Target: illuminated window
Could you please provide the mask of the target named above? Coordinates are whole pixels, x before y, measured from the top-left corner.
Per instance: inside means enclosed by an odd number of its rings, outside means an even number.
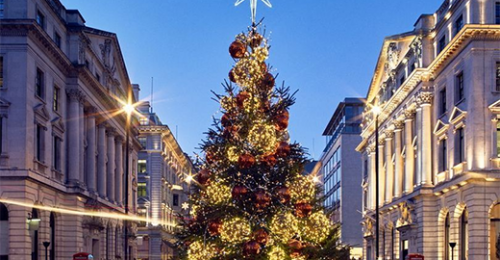
[[[138,160],[138,172],[141,173],[146,173],[147,169],[147,167],[146,160]]]
[[[147,117],[141,117],[140,120],[140,125],[149,125],[149,121]]]
[[[498,92],[500,92],[500,62],[497,62],[496,65],[496,71],[495,75],[496,83],[495,88],[496,86],[495,90]],[[0,82],[0,88],[1,86],[1,81]],[[1,69],[0,72],[1,74]],[[0,79],[1,80],[1,77]]]
[[[146,183],[138,183],[137,189],[137,193],[138,197],[147,197],[147,188]]]

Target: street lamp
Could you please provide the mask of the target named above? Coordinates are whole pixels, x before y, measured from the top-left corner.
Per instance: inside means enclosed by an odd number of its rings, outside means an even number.
[[[128,192],[129,180],[129,151],[130,127],[131,113],[135,111],[134,105],[131,104],[130,99],[130,93],[129,95],[128,102],[123,105],[122,109],[126,114],[126,124],[125,128],[126,134],[126,147],[125,151],[126,155],[125,160],[125,183],[124,187],[125,193],[125,215],[128,216],[129,210],[129,200],[128,202],[129,196]],[[124,259],[129,260],[128,241],[128,222],[125,218],[124,223]]]
[[[450,246],[452,250],[451,249],[451,254],[452,258],[450,259],[454,260],[454,249],[457,243],[455,242],[450,242],[449,245]]]
[[[378,119],[381,112],[381,111],[380,107],[376,106],[376,105],[372,107],[372,112],[375,118],[375,193],[376,199],[375,197],[376,217],[376,259],[378,260],[379,258],[379,151],[378,147],[379,132],[378,134],[379,128]]]
[[[46,241],[44,242],[43,243],[43,244],[45,248],[45,260],[48,260],[48,248],[50,244],[50,242]]]

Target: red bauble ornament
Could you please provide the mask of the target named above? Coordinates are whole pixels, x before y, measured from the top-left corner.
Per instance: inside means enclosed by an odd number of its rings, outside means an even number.
[[[236,83],[236,81],[233,69],[231,69],[228,75],[229,80],[232,82]]]
[[[278,116],[274,118],[275,123],[276,125],[276,129],[280,131],[284,130],[288,127],[289,123],[289,118],[282,115],[278,115]]]
[[[270,73],[266,73],[260,81],[258,85],[259,89],[266,92],[271,90],[274,86],[275,84],[275,80],[274,76]],[[266,69],[267,71],[267,67],[266,65]]]
[[[240,156],[238,162],[239,167],[242,169],[246,169],[252,167],[255,162],[255,158],[252,155],[248,154],[243,154],[241,155]]]
[[[268,154],[270,155],[266,155],[261,158],[261,163],[265,164],[268,167],[273,167],[276,163],[277,162],[276,157],[274,154]]]
[[[261,228],[254,232],[253,236],[256,242],[264,246],[266,245],[269,239],[269,236],[265,229]]]
[[[302,242],[298,240],[294,239],[290,239],[288,242],[288,246],[290,249],[291,254],[290,254],[292,258],[297,257],[299,256],[303,248]]]
[[[216,236],[220,234],[220,232],[222,225],[222,221],[219,219],[215,219],[217,220],[210,221],[208,225],[208,231],[211,236]]]
[[[247,188],[245,186],[239,185],[237,185],[233,187],[232,192],[232,198],[236,200],[240,200],[244,198],[244,197],[248,192]]]
[[[221,124],[223,127],[227,127],[232,125],[232,116],[226,113],[221,117]]]
[[[270,195],[263,189],[258,188],[254,193],[255,205],[255,206],[259,211],[269,206],[271,199]]]
[[[261,70],[263,74],[267,73],[268,69],[267,65],[265,64],[267,63],[262,62],[260,65]]]
[[[285,157],[289,155],[291,148],[290,150],[290,145],[286,142],[280,142],[277,148],[276,153],[277,155],[281,157]]]
[[[234,126],[229,126],[225,128],[223,132],[223,136],[228,139],[234,139],[238,134],[239,127],[232,125]]]
[[[290,201],[291,197],[291,193],[289,189],[285,186],[278,186],[275,191],[280,202],[284,204],[286,204]]]
[[[210,179],[211,174],[209,170],[205,169],[203,169],[198,173],[197,177],[197,181],[202,185],[204,185],[208,183]]]
[[[250,45],[254,48],[259,47],[261,44],[263,40],[263,36],[258,33],[254,33],[251,37]]]
[[[271,104],[269,100],[265,99],[263,99],[260,104],[259,112],[260,111],[262,113],[268,113],[270,110]]]
[[[243,251],[244,255],[248,256],[251,255],[256,255],[260,253],[261,249],[261,245],[255,241],[253,240],[246,242],[243,245]]]
[[[309,216],[311,213],[313,208],[310,203],[304,202],[299,202],[295,204],[295,212],[298,217],[303,218]]]
[[[249,98],[250,96],[249,92],[243,91],[239,93],[238,94],[236,97],[236,103],[239,108],[243,108],[243,107],[245,100]]]
[[[232,42],[229,48],[229,52],[231,56],[232,57],[236,59],[243,58],[246,52],[246,48],[245,44],[239,41],[236,41]]]

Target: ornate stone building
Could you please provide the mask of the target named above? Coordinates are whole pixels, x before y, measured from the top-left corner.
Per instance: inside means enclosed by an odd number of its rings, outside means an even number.
[[[362,141],[356,149],[362,153],[364,165],[363,195],[364,199],[363,214],[365,259],[375,259],[375,167],[379,167],[380,246],[379,251],[382,259],[403,259],[409,253],[421,253],[428,259],[450,260],[452,254],[458,259],[496,260],[499,254],[500,216],[500,109],[500,2],[496,0],[446,0],[434,14],[423,15],[416,21],[413,31],[386,37],[367,96],[367,107],[363,124]],[[378,106],[382,109],[378,119],[380,127],[375,129],[375,119],[369,108],[374,106]],[[375,148],[375,133],[378,129],[379,135],[379,145]],[[456,243],[453,253],[449,243]],[[379,153],[379,162],[375,161],[375,153]]]
[[[182,150],[168,126],[163,124],[150,107],[149,102],[145,102],[138,108],[143,116],[140,120],[139,133],[139,140],[143,149],[139,152],[138,169],[138,214],[147,220],[139,224],[138,233],[141,242],[138,248],[138,259],[159,260],[171,259],[175,254],[174,247],[175,239],[173,235],[176,230],[176,226],[179,221],[178,217],[187,215],[189,211],[182,206],[188,199],[190,186],[187,177],[195,175],[195,169],[190,159]],[[136,84],[134,89],[139,90]]]
[[[0,243],[0,259],[41,259],[45,257],[44,242],[50,242],[48,248],[48,259],[72,259],[72,255],[78,252],[92,253],[95,259],[109,259],[124,258],[125,225],[121,219],[125,212],[125,207],[129,207],[131,216],[135,215],[136,187],[132,184],[136,179],[136,169],[139,144],[134,138],[130,138],[130,154],[125,153],[125,113],[119,113],[122,106],[118,100],[125,100],[131,86],[116,34],[88,27],[78,10],[68,10],[57,0],[2,0],[0,7]],[[128,235],[130,259],[135,257],[135,224],[129,222]],[[126,156],[129,156],[128,190],[124,190]],[[129,206],[124,204],[128,195]],[[132,136],[137,132],[132,128]]]

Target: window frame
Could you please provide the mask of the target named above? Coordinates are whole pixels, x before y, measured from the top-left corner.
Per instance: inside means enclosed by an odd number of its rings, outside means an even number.
[[[495,24],[500,24],[500,1],[497,1],[495,4]]]
[[[448,211],[445,218],[444,227],[444,260],[449,260],[450,258],[450,247],[449,245],[450,241],[450,237],[451,233],[450,231],[451,229],[450,214]]]
[[[57,47],[61,49],[62,43],[62,39],[60,34],[54,29],[54,39],[53,37],[54,43],[55,43]]]
[[[38,9],[37,10],[37,11],[35,19],[37,24],[40,25],[45,31],[46,22],[46,18],[45,14]]]
[[[61,94],[61,88],[58,86],[54,84],[53,89],[53,96],[52,100],[53,104],[52,107],[54,112],[59,113],[60,113],[61,105],[61,97],[60,92]]]
[[[5,89],[4,85],[5,81],[5,75],[4,70],[5,64],[5,60],[3,55],[0,55],[0,89]]]
[[[465,100],[465,86],[464,75],[463,71],[461,71],[455,75],[455,93],[456,100],[455,104],[458,104]]]
[[[439,167],[438,172],[443,172],[447,171],[448,163],[448,154],[447,139],[445,138],[439,142],[439,165],[438,163]]]
[[[447,113],[447,92],[446,85],[442,87],[442,88],[439,92],[439,113],[438,113],[440,117]]]
[[[37,67],[35,78],[35,96],[43,100],[44,100],[45,90],[45,75],[44,71]]]
[[[494,84],[495,88],[494,87],[494,92],[500,92],[500,60],[498,60],[495,62],[495,66],[494,69],[495,69],[494,74],[495,76],[494,75],[495,80]]]
[[[456,139],[455,148],[456,152],[455,157],[455,165],[457,165],[464,162],[465,160],[465,131],[464,127],[461,127],[456,130]]]
[[[446,34],[443,34],[441,38],[440,37],[437,44],[438,50],[437,54],[438,53],[439,54],[445,49],[447,44],[446,39]]]
[[[52,165],[53,169],[59,172],[63,171],[62,170],[62,138],[56,135],[54,135],[53,138],[53,145],[52,143],[53,152],[52,157],[53,155],[52,161]]]
[[[44,126],[40,124],[35,124],[35,137],[34,135],[35,140],[34,145],[35,143],[35,157],[36,161],[43,163],[44,163],[45,159],[45,153],[44,155],[45,145],[45,126]]]
[[[454,25],[454,35],[457,35],[464,26],[464,23],[463,14],[459,14],[461,15],[456,19],[455,18]],[[461,24],[458,23],[460,20]]]
[[[459,248],[460,260],[466,260],[468,259],[469,241],[469,229],[468,218],[469,220],[467,208],[465,208],[462,213],[461,217],[460,218],[460,241]]]

